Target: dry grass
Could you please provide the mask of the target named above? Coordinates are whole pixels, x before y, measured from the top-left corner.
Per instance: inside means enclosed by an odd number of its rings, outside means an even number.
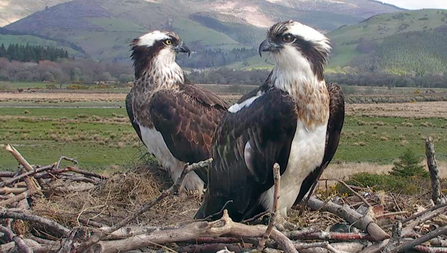
[[[57,181],[53,182],[50,189],[45,192],[46,198],[39,198],[34,202],[33,209],[34,213],[55,221],[65,226],[69,227],[80,226],[80,219],[96,221],[109,226],[121,220],[140,209],[142,206],[158,196],[162,190],[167,189],[172,183],[166,172],[154,167],[144,166],[124,173],[120,172],[115,173],[103,184],[93,190],[78,192],[74,191],[65,192],[61,190],[67,186],[67,182]],[[191,220],[198,208],[200,203],[198,197],[182,195],[178,197],[174,195],[163,200],[141,216],[137,221],[138,224],[161,225],[169,225],[176,224],[180,221],[186,221]],[[82,184],[77,184],[78,188],[82,187]],[[72,188],[74,183],[70,183],[70,188]]]
[[[447,102],[418,102],[416,103],[394,103],[372,104],[347,104],[346,109],[347,115],[352,116],[378,116],[391,117],[414,118],[443,118],[447,119]]]
[[[39,93],[35,92],[31,93],[5,93],[0,92],[0,102],[16,101],[25,102],[51,102],[49,101],[58,102],[79,102],[102,101],[124,101],[127,94],[123,93],[67,93]]]

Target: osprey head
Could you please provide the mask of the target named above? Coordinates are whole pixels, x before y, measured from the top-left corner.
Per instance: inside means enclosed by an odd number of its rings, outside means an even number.
[[[294,67],[294,62],[302,61],[299,63],[308,62],[314,74],[315,75],[322,78],[323,69],[327,61],[330,51],[329,39],[325,35],[310,27],[295,21],[291,20],[290,21],[280,22],[272,26],[267,33],[267,39],[263,41],[259,47],[259,54],[262,55],[262,52],[271,52],[271,57],[277,66],[282,67],[290,66]]]
[[[190,51],[188,47],[184,45],[184,44],[180,37],[175,33],[171,31],[164,31],[156,30],[143,35],[133,40],[131,44],[132,48],[132,52],[131,56],[134,61],[135,73],[137,78],[141,75],[143,71],[148,70],[152,67],[162,68],[166,67],[170,67],[174,64],[178,66],[175,62],[175,60],[177,53],[188,53],[188,57],[190,55]]]

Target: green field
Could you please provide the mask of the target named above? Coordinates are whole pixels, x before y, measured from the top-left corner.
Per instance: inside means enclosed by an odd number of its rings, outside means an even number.
[[[125,109],[113,108],[104,109],[98,108],[2,108],[0,119],[0,142],[10,144],[17,148],[29,162],[33,164],[46,165],[55,162],[61,155],[77,158],[81,167],[91,169],[99,169],[108,168],[113,165],[126,166],[131,164],[144,154],[139,140],[128,120]],[[0,153],[0,170],[11,170],[17,167],[17,163],[11,155],[2,149]]]
[[[436,148],[436,156],[438,160],[447,161],[447,120],[434,118],[426,119],[415,119],[391,117],[355,116],[346,118],[339,147],[334,159],[335,161],[354,162],[367,162],[385,164],[389,164],[403,153],[405,149],[410,148],[421,158],[425,156],[425,138],[430,135],[434,137]]]
[[[12,144],[33,164],[46,165],[55,162],[61,155],[77,158],[81,168],[98,170],[107,169],[113,166],[132,166],[144,153],[144,147],[140,142],[129,122],[124,108],[62,108],[1,108],[0,123],[0,142]],[[367,116],[351,116],[346,119],[339,148],[334,159],[335,162],[368,162],[384,164],[389,164],[399,156],[408,147],[415,151],[418,156],[424,157],[424,138],[428,135],[435,136],[437,158],[442,161],[447,161],[447,119],[413,119]],[[17,165],[15,159],[3,149],[0,152],[0,170],[13,170]]]

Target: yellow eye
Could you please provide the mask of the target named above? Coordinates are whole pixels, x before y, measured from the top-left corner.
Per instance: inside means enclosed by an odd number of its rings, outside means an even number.
[[[291,34],[287,34],[283,36],[283,41],[288,43],[293,41],[294,39],[294,38]]]
[[[168,39],[166,40],[165,41],[166,46],[167,45],[171,45],[172,44],[172,40]]]

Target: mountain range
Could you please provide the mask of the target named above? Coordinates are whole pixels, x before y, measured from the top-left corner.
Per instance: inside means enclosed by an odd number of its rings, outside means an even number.
[[[330,0],[235,0],[229,1],[215,0],[83,0],[64,1],[60,0],[34,1],[28,0],[0,0],[0,5],[4,6],[2,15],[9,12],[10,20],[18,18],[27,10],[34,13],[3,27],[6,29],[25,34],[31,34],[73,43],[81,48],[91,57],[108,61],[112,60],[119,61],[128,59],[129,42],[134,38],[153,29],[171,29],[177,32],[184,40],[193,44],[196,50],[211,49],[219,49],[228,50],[244,47],[256,47],[258,42],[265,36],[266,29],[274,23],[281,20],[295,19],[324,31],[329,31],[346,24],[354,24],[373,15],[394,12],[401,10],[396,7],[369,0],[342,0],[338,1]]]
[[[98,60],[109,61],[129,62],[129,44],[131,40],[151,30],[158,29],[175,30],[197,55],[188,59],[179,59],[187,67],[214,67],[227,66],[231,68],[271,68],[267,60],[256,57],[256,48],[263,39],[268,27],[278,21],[292,19],[305,23],[325,33],[332,40],[333,52],[327,71],[351,73],[362,71],[375,71],[402,74],[417,74],[429,72],[443,73],[444,52],[438,52],[444,50],[446,15],[442,10],[405,11],[397,7],[370,0],[211,0],[46,0],[0,0],[2,22],[6,25],[0,31],[0,43],[23,43],[58,46],[66,48],[73,57],[91,57]],[[426,67],[419,67],[425,63],[431,63]],[[414,56],[416,51],[422,57]]]

